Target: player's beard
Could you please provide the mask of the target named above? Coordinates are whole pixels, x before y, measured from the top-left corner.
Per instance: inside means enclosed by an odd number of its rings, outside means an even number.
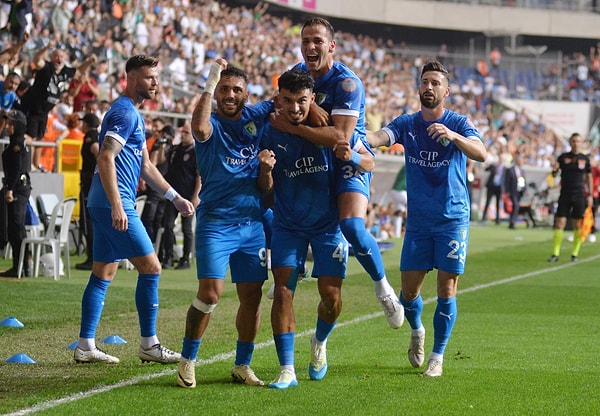
[[[222,114],[228,117],[234,117],[238,115],[242,110],[244,106],[244,103],[238,100],[232,101],[228,101],[224,100],[218,103],[218,108]],[[233,107],[226,105],[231,103],[235,104]]]
[[[423,93],[419,95],[420,101],[422,106],[429,109],[433,109],[438,107],[441,103],[443,99],[439,98],[432,94],[428,94],[426,98],[424,93]]]

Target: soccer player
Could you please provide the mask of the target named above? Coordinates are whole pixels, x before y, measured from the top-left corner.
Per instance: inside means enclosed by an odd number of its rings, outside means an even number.
[[[567,217],[571,217],[574,235],[571,261],[577,262],[582,242],[581,229],[586,208],[593,205],[593,181],[591,163],[589,157],[582,153],[583,147],[583,138],[577,133],[573,133],[569,139],[570,151],[562,154],[558,158],[553,167],[552,175],[556,177],[559,171],[561,175],[560,192],[557,210],[555,214],[554,224],[553,252],[548,262],[557,262],[559,258],[564,229],[567,221]],[[588,194],[586,199],[586,185]]]
[[[424,361],[424,349],[425,331],[421,321],[423,303],[420,291],[427,273],[437,267],[437,306],[433,320],[434,336],[433,350],[429,357],[424,376],[435,377],[442,375],[443,355],[455,323],[457,314],[456,295],[459,276],[464,272],[468,244],[470,207],[467,185],[467,158],[482,162],[487,158],[487,152],[478,131],[468,118],[445,108],[445,99],[450,95],[449,74],[442,64],[434,61],[426,64],[422,70],[418,91],[422,110],[413,114],[400,115],[380,131],[367,133],[368,142],[374,147],[401,143],[405,149],[407,193],[408,199],[407,224],[400,264],[402,285],[400,300],[405,309],[406,318],[411,326],[411,336],[408,355],[412,367],[421,367]]]
[[[316,106],[311,107],[312,114],[319,105],[331,116],[332,125],[325,127],[315,127],[305,124],[293,125],[282,116],[276,118],[271,122],[274,128],[297,135],[317,144],[332,147],[338,146],[341,139],[348,143],[352,150],[351,158],[347,160],[336,159],[336,170],[338,174],[337,195],[341,230],[351,245],[356,258],[374,281],[375,293],[382,306],[389,324],[393,328],[399,328],[404,320],[404,312],[393,289],[386,276],[383,260],[377,243],[373,235],[367,230],[365,221],[370,194],[371,171],[374,166],[373,156],[365,139],[365,93],[363,83],[347,66],[333,58],[335,50],[334,29],[328,21],[322,18],[311,18],[304,23],[301,33],[302,41],[301,50],[304,61],[294,67],[310,74],[315,82]]]
[[[271,315],[273,334],[280,365],[280,374],[268,387],[282,389],[297,385],[294,363],[294,340],[296,323],[293,305],[294,292],[298,281],[299,269],[304,265],[310,243],[314,259],[313,277],[317,277],[320,299],[315,333],[311,340],[311,358],[309,366],[309,377],[314,380],[320,380],[325,377],[328,367],[326,355],[327,338],[334,328],[342,306],[341,289],[347,266],[348,247],[339,227],[335,192],[336,178],[333,166],[335,158],[331,147],[322,147],[295,135],[271,129],[265,133],[261,146],[266,148],[259,153],[260,168],[259,185],[266,196],[274,199],[274,209],[271,258],[275,287]],[[282,113],[293,125],[306,122],[314,95],[312,91],[314,82],[308,73],[291,69],[280,76],[278,98]],[[342,139],[337,151],[346,150],[346,157],[350,157],[351,150]]]
[[[257,185],[259,142],[274,106],[272,101],[264,101],[250,107],[245,105],[249,98],[247,87],[248,79],[246,73],[237,68],[228,66],[224,59],[220,58],[212,63],[206,85],[192,114],[191,129],[196,141],[196,159],[201,180],[200,203],[197,209],[196,234],[196,262],[198,282],[198,291],[188,311],[181,359],[178,369],[177,384],[185,388],[195,388],[195,362],[203,335],[224,288],[224,280],[229,265],[232,282],[235,283],[240,304],[237,312],[236,325],[238,333],[235,364],[232,370],[232,377],[235,381],[250,385],[261,386],[265,383],[258,378],[249,366],[253,355],[255,338],[259,327],[262,286],[267,277],[265,237],[262,220],[261,194]],[[213,96],[217,104],[216,111],[212,111]]]
[[[150,239],[143,226],[135,208],[136,190],[140,176],[155,189],[160,189],[167,199],[186,217],[194,214],[193,204],[179,196],[151,163],[147,152],[144,121],[137,107],[146,99],[153,99],[157,92],[158,82],[157,59],[143,55],[135,55],[126,62],[127,85],[123,95],[115,101],[103,120],[99,140],[100,149],[97,161],[97,170],[94,175],[88,197],[88,210],[93,222],[94,234],[92,271],[82,299],[82,314],[79,341],[73,356],[76,362],[97,362],[118,363],[119,359],[98,349],[95,342],[96,329],[102,313],[106,292],[117,271],[120,259],[129,259],[139,272],[135,297],[141,332],[141,340],[138,355],[142,362],[174,363],[179,360],[180,354],[172,351],[161,345],[156,334],[156,320],[158,312],[158,285],[161,268]]]

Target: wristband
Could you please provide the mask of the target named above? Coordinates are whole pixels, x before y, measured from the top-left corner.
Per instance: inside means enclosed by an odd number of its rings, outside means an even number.
[[[163,195],[167,200],[172,201],[179,195],[175,190],[173,187],[169,187],[169,188]]]
[[[361,155],[357,152],[353,150],[352,153],[351,159],[348,161],[352,164],[357,167],[360,165],[361,161]]]
[[[220,79],[221,73],[221,65],[214,61],[211,65],[208,77],[205,85],[204,92],[208,93],[213,94]]]

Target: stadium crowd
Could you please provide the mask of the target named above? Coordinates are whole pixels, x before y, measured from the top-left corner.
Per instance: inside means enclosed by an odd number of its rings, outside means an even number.
[[[51,1],[24,0],[0,6],[0,27],[10,27],[0,36],[0,46],[5,51],[17,44],[24,33],[30,34],[20,53],[2,67],[2,79],[14,70],[29,84],[33,81],[32,58],[39,49],[51,42],[67,51],[71,67],[76,67],[92,54],[97,55],[97,61],[85,82],[92,85],[84,99],[74,94],[72,105],[67,97],[55,110],[57,121],[65,124],[69,112],[91,111],[81,107],[83,103],[96,102],[91,108],[100,117],[112,101],[121,94],[124,84],[124,63],[128,56],[143,53],[160,57],[161,91],[156,100],[145,100],[142,110],[148,112],[156,111],[180,114],[179,124],[191,113],[214,58],[221,57],[245,70],[250,76],[251,101],[270,98],[274,92],[278,75],[301,60],[298,22],[268,14],[268,4],[259,2],[255,8],[239,7],[233,8],[215,0],[141,1],[75,0]],[[336,56],[360,76],[366,87],[368,129],[377,130],[399,114],[416,111],[419,104],[415,88],[417,76],[422,65],[430,59],[448,60],[444,45],[430,55],[412,53],[405,40],[376,39],[360,34],[338,32]],[[542,123],[497,105],[498,100],[509,95],[505,83],[494,79],[492,70],[485,76],[475,71],[464,83],[452,82],[450,108],[460,113],[469,114],[481,133],[490,152],[488,163],[498,162],[503,153],[525,155],[524,165],[550,167],[555,156],[565,150],[565,140]],[[577,53],[565,57],[563,68],[548,68],[550,72],[562,72],[564,98],[571,100],[594,100],[600,79],[600,50],[592,47],[589,53]],[[13,23],[11,8],[26,3],[25,18]],[[459,79],[458,68],[448,63],[455,79]],[[532,91],[520,92],[523,97],[533,96]],[[72,88],[83,82],[78,78]],[[392,154],[402,149],[391,149]],[[15,25],[24,25],[15,31]]]

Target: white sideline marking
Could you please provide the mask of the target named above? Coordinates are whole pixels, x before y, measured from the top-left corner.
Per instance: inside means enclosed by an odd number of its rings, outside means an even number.
[[[113,384],[88,390],[84,392],[79,392],[62,398],[40,403],[16,412],[6,414],[3,416],[17,416],[26,415],[50,409],[65,404],[123,387],[134,385],[138,383],[167,375],[175,375],[178,370],[172,369],[164,370],[155,373],[139,376]],[[589,258],[583,259],[576,263],[567,263],[523,274],[492,282],[471,287],[458,291],[458,295],[484,289],[524,279],[530,277],[567,268],[579,264],[599,259],[600,255],[596,255]],[[198,360],[196,366],[207,365],[233,358],[235,357],[235,350],[229,352],[216,355],[206,360]],[[365,315],[346,321],[337,324],[336,327],[341,327],[352,324],[383,316],[383,311],[371,314]],[[274,345],[274,341],[270,340],[255,345],[255,350]],[[298,337],[302,337],[314,334],[314,329],[310,329],[295,335]],[[437,296],[423,300],[424,304],[432,303],[437,300]]]

